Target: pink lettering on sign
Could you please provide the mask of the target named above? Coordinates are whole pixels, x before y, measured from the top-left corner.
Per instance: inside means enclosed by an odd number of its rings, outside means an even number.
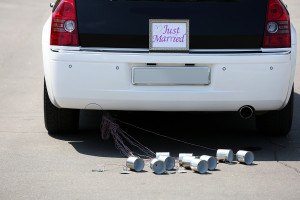
[[[169,28],[169,26],[167,25],[164,26],[164,30],[163,34],[168,34],[172,35],[177,34],[175,35],[179,34],[180,27],[179,29],[179,27],[173,28]]]
[[[185,38],[186,34],[185,34],[181,36],[177,36],[180,32],[180,27],[172,27],[172,28],[168,25],[164,25],[163,27],[161,26],[156,26],[157,32],[161,34],[157,34],[153,35],[153,42],[166,42],[181,43],[185,42]]]
[[[186,34],[183,34],[185,35],[179,37],[173,36],[156,35],[153,35],[152,40],[153,38],[153,42],[165,43],[166,42],[181,43],[185,42]]]

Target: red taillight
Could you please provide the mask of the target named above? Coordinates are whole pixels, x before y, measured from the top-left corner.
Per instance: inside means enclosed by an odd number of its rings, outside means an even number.
[[[288,11],[280,0],[269,0],[267,14],[265,31],[264,36],[264,42],[263,47],[266,48],[287,48],[291,47],[291,42],[290,23],[290,19]]]
[[[79,45],[78,36],[77,19],[76,15],[75,0],[61,0],[61,1],[52,14],[51,34],[50,45],[67,46],[77,46]]]

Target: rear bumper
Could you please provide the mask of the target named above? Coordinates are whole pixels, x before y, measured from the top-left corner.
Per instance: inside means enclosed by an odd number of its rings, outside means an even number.
[[[121,110],[177,111],[236,111],[244,105],[251,105],[257,110],[276,110],[282,108],[287,102],[294,76],[293,60],[295,56],[294,45],[291,51],[267,53],[238,53],[216,54],[179,54],[157,53],[127,53],[67,50],[51,51],[48,46],[44,53],[45,76],[50,99],[56,106],[65,108],[88,109]],[[211,71],[211,81],[209,85],[184,86],[180,85],[166,86],[149,86],[133,85],[131,71],[133,67],[144,67],[148,63],[156,63],[161,66],[183,66],[187,63],[191,63],[197,66],[208,66]]]

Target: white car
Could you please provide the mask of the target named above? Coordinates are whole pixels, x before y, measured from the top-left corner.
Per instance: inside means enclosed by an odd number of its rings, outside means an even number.
[[[79,109],[100,110],[158,111],[233,111],[240,112],[241,117],[247,119],[255,116],[258,130],[264,133],[274,135],[287,135],[290,131],[293,115],[293,86],[296,64],[296,31],[291,22],[287,7],[279,0],[193,0],[169,1],[157,0],[153,1],[139,0],[58,0],[53,6],[53,12],[44,26],[42,39],[45,83],[44,102],[45,125],[48,131],[55,132],[74,130],[78,129]]]

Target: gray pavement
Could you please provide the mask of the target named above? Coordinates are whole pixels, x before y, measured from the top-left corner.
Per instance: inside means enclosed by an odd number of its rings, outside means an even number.
[[[300,167],[300,71],[298,66],[295,85],[295,113],[292,131],[287,138],[274,138],[260,135],[253,131],[253,121],[245,121],[240,119],[234,114],[221,113],[216,115],[206,114],[161,114],[153,113],[147,114],[141,113],[128,116],[121,115],[122,119],[152,130],[192,142],[201,144],[215,148],[231,148],[235,151],[242,148],[253,150],[256,157],[255,165],[251,166],[236,164],[218,164],[218,170],[206,175],[201,175],[190,172],[186,174],[166,175],[158,176],[153,174],[147,166],[145,173],[132,173],[128,175],[120,175],[121,167],[111,164],[122,164],[126,161],[115,148],[112,141],[99,141],[99,132],[92,129],[98,126],[98,112],[82,112],[81,119],[81,132],[74,134],[66,134],[62,136],[48,134],[44,127],[43,118],[43,77],[41,47],[41,33],[43,24],[50,14],[49,1],[43,0],[36,1],[32,0],[23,1],[0,0],[0,7],[0,159],[0,199],[180,199],[299,199]],[[170,151],[175,155],[179,152],[193,152],[198,155],[210,152],[160,138],[124,126],[122,127],[155,151]],[[288,4],[294,24],[300,33],[300,0],[285,0]],[[105,164],[107,171],[102,173],[92,172],[97,166]]]

